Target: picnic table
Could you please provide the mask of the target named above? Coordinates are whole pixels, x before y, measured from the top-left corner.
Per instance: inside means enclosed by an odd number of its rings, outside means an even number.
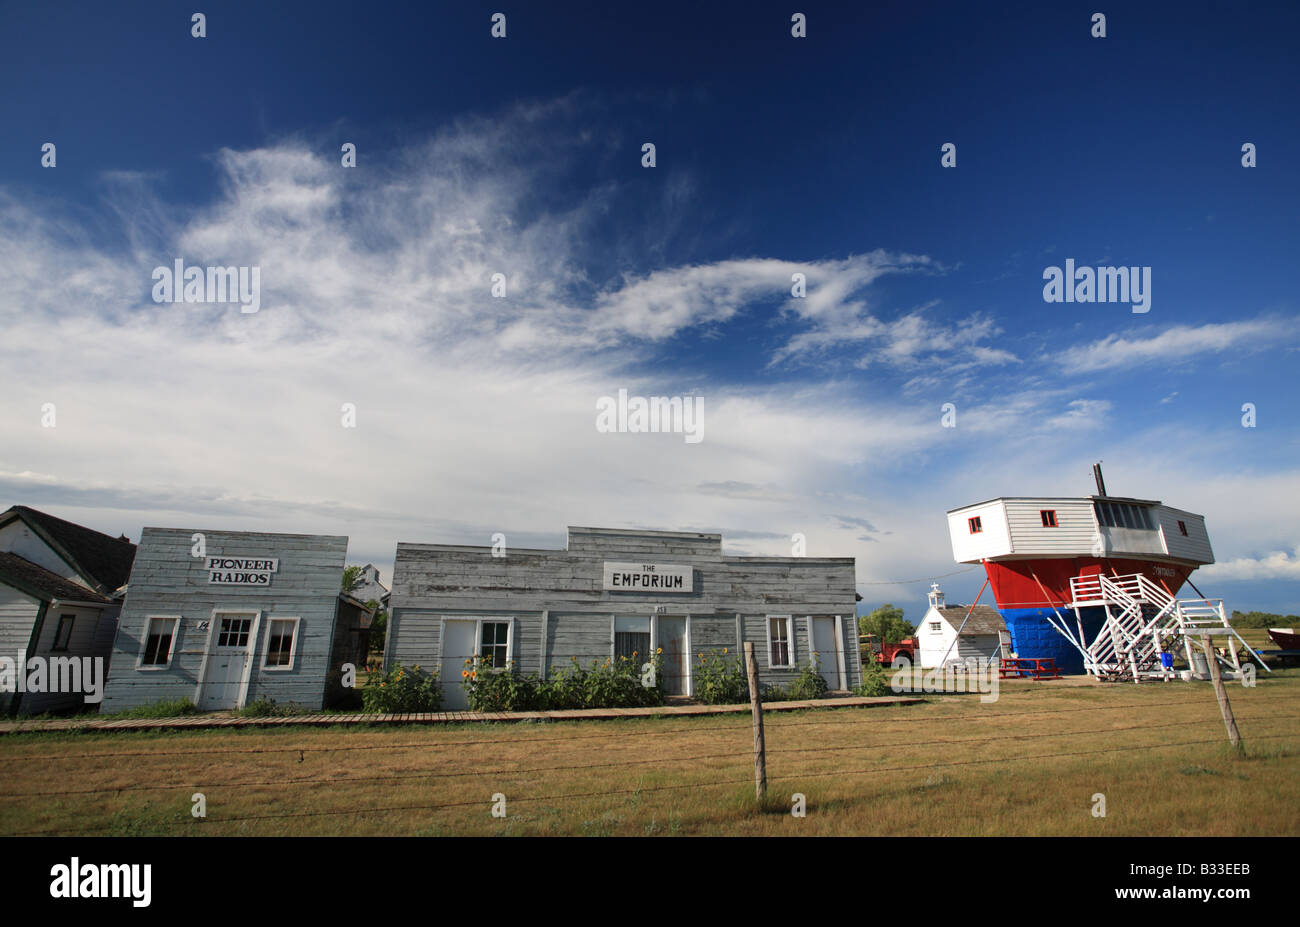
[[[1041,679],[1062,678],[1053,658],[1011,658],[1005,657],[1000,660],[999,674],[1000,678],[1026,678]]]

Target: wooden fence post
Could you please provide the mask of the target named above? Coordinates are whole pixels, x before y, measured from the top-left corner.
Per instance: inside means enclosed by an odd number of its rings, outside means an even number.
[[[766,785],[765,743],[761,702],[759,691],[758,675],[752,641],[744,641],[744,652],[753,721],[754,752],[755,760],[755,786],[757,799],[761,803],[765,797]]]
[[[1239,732],[1229,702],[1219,669],[1217,658],[1212,645],[1211,635],[1205,634],[1200,637],[1207,658],[1208,668],[1218,704],[1227,730],[1229,741],[1234,748],[1241,749],[1241,742]]]

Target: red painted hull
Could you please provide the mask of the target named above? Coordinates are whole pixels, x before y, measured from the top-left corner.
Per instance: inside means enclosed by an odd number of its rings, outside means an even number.
[[[999,609],[1059,608],[1070,604],[1070,578],[1101,573],[1108,575],[1129,575],[1139,573],[1162,585],[1171,595],[1175,595],[1196,567],[1161,561],[1115,558],[1078,557],[985,561],[985,570]]]

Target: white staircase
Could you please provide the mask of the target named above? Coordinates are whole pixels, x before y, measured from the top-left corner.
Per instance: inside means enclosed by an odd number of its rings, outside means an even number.
[[[1221,599],[1181,599],[1171,595],[1162,587],[1141,573],[1123,576],[1088,575],[1071,578],[1072,607],[1075,611],[1086,672],[1100,678],[1117,679],[1170,678],[1171,672],[1161,665],[1161,652],[1174,652],[1181,644],[1189,666],[1193,666],[1192,647],[1204,631],[1214,628],[1217,635],[1230,634],[1245,643],[1230,625]],[[1103,607],[1107,618],[1091,644],[1084,639],[1080,609]],[[1218,657],[1219,662],[1239,677],[1241,668],[1235,646],[1228,646],[1229,658]]]

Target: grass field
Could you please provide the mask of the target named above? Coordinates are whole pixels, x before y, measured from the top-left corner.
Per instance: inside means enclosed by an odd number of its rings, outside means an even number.
[[[997,703],[981,704],[977,696],[939,696],[924,705],[767,715],[769,802],[760,810],[753,801],[752,730],[747,716],[437,727],[207,730],[160,733],[19,734],[0,737],[0,834],[487,835],[841,834],[932,835],[1297,835],[1300,824],[1300,669],[1261,675],[1256,688],[1228,687],[1245,743],[1244,756],[1233,756],[1208,683],[1089,687],[1027,682],[1003,688]],[[192,794],[206,796],[207,819],[191,817]],[[790,796],[805,794],[807,817],[792,817]],[[505,817],[490,814],[495,793],[505,795]],[[1092,815],[1096,793],[1105,795],[1106,817]]]

